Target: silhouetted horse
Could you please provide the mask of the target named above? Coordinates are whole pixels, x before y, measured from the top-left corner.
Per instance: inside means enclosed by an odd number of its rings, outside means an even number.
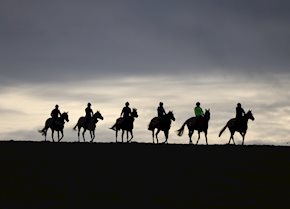
[[[227,127],[228,128],[229,128],[231,135],[228,143],[229,145],[232,138],[234,144],[235,144],[234,137],[234,135],[235,131],[239,132],[242,136],[243,137],[242,141],[242,145],[244,145],[244,141],[248,126],[248,120],[250,119],[254,121],[255,119],[251,111],[248,111],[241,119],[239,122],[236,118],[234,118],[230,119],[222,130],[220,131],[219,136],[220,137]]]
[[[189,134],[189,144],[192,144],[192,136],[194,132],[194,130],[197,130],[198,132],[198,139],[196,143],[197,144],[198,144],[200,137],[200,132],[204,132],[205,136],[206,144],[208,145],[207,133],[209,120],[210,120],[210,110],[206,110],[204,116],[204,117],[197,119],[196,117],[192,117],[185,121],[181,128],[178,131],[177,129],[178,135],[178,136],[182,136],[183,134],[185,125],[187,125],[189,131],[188,136]]]
[[[98,122],[98,118],[99,119],[103,120],[104,119],[100,112],[98,110],[90,119],[90,121],[86,122],[86,118],[84,117],[80,117],[77,123],[73,129],[76,130],[76,127],[78,127],[78,140],[80,143],[80,131],[82,127],[84,129],[82,134],[84,142],[85,142],[85,138],[84,133],[85,135],[86,130],[88,130],[90,131],[91,141],[92,142],[95,137],[95,133],[96,123]]]
[[[45,123],[45,127],[41,130],[38,131],[41,133],[45,136],[45,142],[46,140],[47,130],[50,128],[52,132],[52,139],[54,143],[54,131],[57,131],[58,137],[58,142],[60,142],[64,135],[63,132],[65,121],[69,122],[68,116],[68,112],[63,112],[60,117],[56,120],[54,124],[50,124],[52,123],[52,118],[48,118]],[[62,135],[60,139],[59,137],[59,133],[60,131]]]
[[[130,142],[133,138],[133,130],[134,126],[133,125],[135,118],[139,117],[138,116],[137,109],[133,108],[133,110],[131,114],[128,118],[124,119],[126,118],[121,117],[117,119],[115,125],[115,129],[114,129],[116,133],[116,141],[117,143],[118,132],[121,128],[122,132],[122,143],[123,141],[124,132],[126,131],[127,137],[127,142]],[[128,133],[132,134],[131,135],[131,137],[128,141]]]
[[[158,135],[160,131],[163,131],[165,136],[165,141],[162,143],[167,143],[169,132],[169,130],[171,126],[171,120],[175,121],[175,119],[174,115],[172,111],[169,111],[167,114],[161,117],[155,117],[151,120],[149,125],[148,130],[152,131],[153,144],[154,142],[155,144],[154,139],[154,132],[156,128],[157,130],[157,131],[155,135],[156,136],[157,144],[159,143],[158,140]]]

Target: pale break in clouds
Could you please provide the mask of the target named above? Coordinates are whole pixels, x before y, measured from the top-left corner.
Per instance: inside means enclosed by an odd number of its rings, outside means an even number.
[[[102,1],[29,1],[1,0],[0,5],[0,95],[0,112],[1,116],[0,129],[0,140],[16,139],[21,140],[42,140],[36,131],[41,127],[55,104],[59,104],[62,111],[69,111],[70,121],[66,126],[64,140],[71,141],[76,140],[76,133],[71,130],[79,116],[83,115],[86,102],[92,102],[94,110],[100,110],[105,119],[97,125],[97,140],[114,141],[114,133],[108,129],[119,115],[125,102],[129,101],[132,107],[137,107],[140,117],[136,119],[135,134],[136,141],[151,142],[151,135],[147,128],[150,119],[156,115],[156,109],[159,101],[163,101],[167,110],[173,110],[177,120],[172,125],[169,143],[188,143],[187,135],[178,138],[175,132],[188,117],[192,116],[195,102],[200,101],[203,107],[211,109],[212,117],[210,123],[210,143],[227,143],[228,133],[224,134],[220,140],[217,136],[219,131],[229,118],[234,117],[235,104],[240,101],[246,109],[252,109],[256,120],[250,124],[246,143],[287,144],[289,137],[290,96],[289,91],[290,17],[290,3],[286,1],[245,0],[197,1],[160,1],[156,0],[138,1],[129,0],[121,1],[106,0]]]

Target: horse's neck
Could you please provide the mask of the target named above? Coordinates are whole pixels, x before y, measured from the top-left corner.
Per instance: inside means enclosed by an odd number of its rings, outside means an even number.
[[[64,119],[65,120],[62,116],[58,118],[58,121],[62,123],[64,123]]]
[[[249,118],[246,114],[243,118],[243,120],[245,123],[246,125],[248,122]]]
[[[130,120],[133,124],[134,120],[135,117],[134,116],[130,116],[129,120],[130,118],[129,122]]]
[[[170,117],[166,115],[163,119],[164,123],[169,124],[171,124],[171,121]]]

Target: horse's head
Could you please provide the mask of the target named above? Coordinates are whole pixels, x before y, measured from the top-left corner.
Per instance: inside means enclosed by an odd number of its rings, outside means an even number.
[[[168,118],[174,121],[175,121],[175,117],[174,116],[173,111],[170,111],[166,114]]]
[[[99,119],[103,120],[104,119],[100,112],[98,110],[93,116],[94,119]]]
[[[133,108],[133,110],[131,114],[132,117],[137,118],[138,116],[137,109],[135,108]]]
[[[61,114],[61,118],[66,121],[69,122],[68,113],[69,112],[65,112]]]
[[[246,116],[247,118],[252,120],[253,121],[256,119],[254,117],[251,110],[249,110],[246,114]]]
[[[206,118],[208,121],[210,118],[210,109],[205,109],[204,118]]]

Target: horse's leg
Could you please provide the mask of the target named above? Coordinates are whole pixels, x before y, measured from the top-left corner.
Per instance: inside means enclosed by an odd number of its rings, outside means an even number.
[[[85,135],[86,129],[84,127],[84,130],[82,134],[83,138],[84,143],[85,141]]]
[[[127,130],[126,129],[126,133],[127,143],[128,141],[129,135],[129,131]]]
[[[93,136],[91,140],[92,143],[95,137],[95,131],[92,131],[92,136]]]
[[[167,143],[168,140],[169,130],[164,130],[165,139],[164,143]]]
[[[58,140],[59,142],[59,131],[57,131]]]
[[[242,145],[244,145],[244,141],[246,133],[241,133],[242,137]]]
[[[51,128],[52,132],[52,139],[54,143],[54,130],[52,129]]]
[[[152,133],[153,145],[155,143],[154,140],[154,132],[155,128],[154,130],[153,128]]]
[[[234,145],[235,145],[234,136],[235,131],[232,131],[231,134],[231,138],[229,139],[232,139]]]
[[[46,129],[44,133],[45,139],[46,142],[47,133],[47,130],[49,129]]]
[[[122,136],[121,134],[122,144],[123,142],[124,130],[122,128]]]
[[[208,144],[207,131],[208,130],[204,131],[204,133],[207,146]]]
[[[157,129],[157,131],[155,135],[157,141],[157,145],[159,143],[158,136],[158,135],[160,131],[160,129]]]
[[[233,135],[232,132],[228,143],[229,145],[231,141],[232,139],[234,144],[235,144]]]
[[[192,139],[193,131],[189,131],[188,135],[189,137],[189,144],[192,144]]]
[[[80,142],[80,131],[81,127],[78,127],[78,142]]]
[[[130,132],[131,136],[130,140],[129,138],[129,143],[133,138],[133,130],[128,131]]]
[[[61,137],[58,141],[59,142],[60,142],[64,135],[63,132],[63,130],[60,131],[62,136]]]
[[[116,128],[116,134],[115,132],[116,140],[116,144],[117,142],[118,130]]]
[[[198,131],[198,139],[196,143],[196,145],[197,145],[200,139],[200,131]]]
[[[230,138],[228,144],[230,144],[232,138],[234,144],[235,144],[234,140],[234,136],[233,138],[235,131],[234,130],[229,128],[230,132]]]
[[[93,139],[93,135],[91,129],[90,131],[91,143]]]

